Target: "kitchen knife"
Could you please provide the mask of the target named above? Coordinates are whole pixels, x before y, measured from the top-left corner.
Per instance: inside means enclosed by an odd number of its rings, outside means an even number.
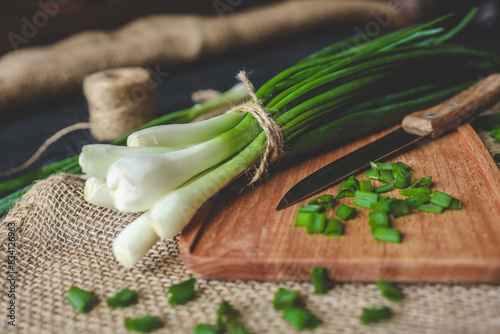
[[[351,175],[355,174],[368,166],[370,161],[378,161],[398,151],[415,144],[423,144],[427,141],[435,139],[449,131],[469,121],[473,116],[491,106],[500,99],[500,74],[493,74],[464,91],[444,102],[432,108],[407,115],[402,122],[402,126],[385,136],[336,160],[308,176],[299,182],[289,190],[279,203],[276,210],[281,210],[325,189]]]

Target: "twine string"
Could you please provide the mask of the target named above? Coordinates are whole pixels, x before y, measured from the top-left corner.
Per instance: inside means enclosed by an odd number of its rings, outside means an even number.
[[[90,123],[84,122],[80,122],[82,123],[77,123],[62,129],[57,132],[46,140],[30,158],[26,162],[21,165],[17,167],[6,170],[0,170],[0,175],[8,175],[16,173],[24,170],[31,166],[47,149],[50,145],[54,143],[62,137],[74,131],[83,129],[87,129],[90,127]]]
[[[267,136],[267,145],[261,161],[249,185],[251,185],[259,180],[266,172],[268,166],[280,160],[284,152],[284,137],[280,127],[265,109],[257,97],[253,85],[248,78],[245,71],[240,71],[237,76],[241,82],[245,85],[253,101],[233,107],[227,112],[240,111],[253,114],[252,115],[259,124]]]

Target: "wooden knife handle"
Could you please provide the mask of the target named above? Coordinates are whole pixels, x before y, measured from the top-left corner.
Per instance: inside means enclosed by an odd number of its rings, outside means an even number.
[[[437,137],[451,129],[469,121],[473,116],[491,106],[500,100],[500,74],[493,74],[455,96],[436,106],[426,110],[420,111],[407,115],[403,120],[402,125],[404,130],[409,133],[422,136],[429,135],[431,139]]]

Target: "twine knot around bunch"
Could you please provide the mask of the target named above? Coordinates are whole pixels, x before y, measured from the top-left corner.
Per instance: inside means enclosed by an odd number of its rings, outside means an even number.
[[[249,102],[231,108],[228,112],[240,111],[250,113],[259,124],[267,136],[267,145],[259,166],[256,170],[254,176],[248,185],[251,185],[259,180],[266,172],[269,165],[271,165],[280,160],[284,152],[284,137],[281,128],[266,110],[257,97],[253,85],[248,78],[246,71],[240,71],[237,76],[237,77],[246,87],[251,97]]]

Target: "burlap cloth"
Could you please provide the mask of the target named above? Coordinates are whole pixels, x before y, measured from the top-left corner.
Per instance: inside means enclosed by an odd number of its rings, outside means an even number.
[[[134,219],[137,215],[119,213],[115,210],[97,208],[84,201],[82,192],[84,180],[76,176],[60,175],[38,183],[24,197],[2,222],[0,233],[1,248],[0,257],[1,272],[5,274],[1,281],[1,310],[4,315],[9,302],[8,292],[10,284],[5,278],[9,269],[7,263],[7,227],[10,222],[16,225],[16,329],[8,325],[5,314],[0,322],[0,332],[37,333],[126,333],[123,324],[125,318],[151,314],[163,320],[165,325],[158,333],[189,333],[194,325],[201,322],[214,323],[216,307],[225,298],[241,311],[244,322],[253,333],[295,333],[272,308],[271,301],[274,293],[279,286],[300,291],[309,309],[325,322],[315,333],[500,333],[500,285],[452,285],[446,284],[400,285],[406,298],[399,304],[392,304],[384,300],[373,284],[337,284],[324,296],[313,295],[313,286],[307,282],[255,282],[198,280],[198,297],[184,306],[170,307],[163,292],[171,285],[192,276],[180,260],[176,239],[163,241],[155,246],[140,263],[130,270],[124,269],[114,260],[111,249],[112,240],[122,228]],[[77,314],[65,299],[68,288],[74,284],[92,291],[103,300],[126,286],[141,293],[139,303],[126,309],[110,310],[103,301],[87,315]],[[371,307],[390,304],[396,315],[391,321],[367,327],[360,324],[359,318],[363,307]],[[492,152],[500,151],[498,143],[486,143]]]

